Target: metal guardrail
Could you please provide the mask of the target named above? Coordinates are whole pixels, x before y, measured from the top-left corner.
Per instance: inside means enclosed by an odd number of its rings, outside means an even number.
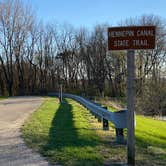
[[[65,97],[73,99],[79,102],[80,103],[89,110],[96,115],[105,119],[112,122],[115,126],[115,128],[119,128],[122,129],[127,128],[127,110],[121,110],[117,112],[113,112],[109,111],[106,109],[93,102],[90,101],[85,98],[75,95],[64,93],[63,92],[63,97]],[[52,96],[59,96],[59,94],[57,93],[50,93],[47,95]]]

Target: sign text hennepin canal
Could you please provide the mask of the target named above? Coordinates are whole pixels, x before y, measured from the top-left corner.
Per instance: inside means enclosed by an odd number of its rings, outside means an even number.
[[[154,49],[155,45],[155,26],[137,26],[135,27],[118,27],[108,28],[108,50],[118,50],[135,49]]]

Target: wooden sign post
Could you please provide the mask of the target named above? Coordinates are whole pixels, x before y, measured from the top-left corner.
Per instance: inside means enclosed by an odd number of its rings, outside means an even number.
[[[134,87],[135,69],[135,63],[134,65],[135,59],[135,51],[133,50],[128,50],[127,53],[127,110],[128,108],[127,117],[127,150],[128,164],[134,166],[135,164],[135,143],[134,134],[135,128],[134,123],[135,125],[134,118],[135,105],[134,92]]]
[[[59,91],[59,103],[61,104],[63,99],[62,88],[62,84],[60,84]]]
[[[156,30],[155,26],[136,26],[132,27],[116,27],[108,28],[108,49],[109,51],[116,50],[128,50],[127,53],[127,107],[128,111],[127,116],[127,151],[128,165],[134,166],[135,164],[135,137],[134,139],[135,128],[134,123],[135,125],[134,114],[135,109],[134,90],[135,69],[135,49],[154,49],[155,47],[155,36]]]

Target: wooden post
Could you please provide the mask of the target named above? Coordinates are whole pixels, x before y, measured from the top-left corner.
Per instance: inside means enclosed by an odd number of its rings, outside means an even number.
[[[103,118],[103,130],[109,130],[109,125],[108,120]]]
[[[134,87],[135,69],[135,54],[134,50],[128,50],[127,55],[127,89],[127,109],[128,107],[127,116],[127,151],[128,161],[128,165],[133,166],[135,165],[135,145],[134,130],[135,132],[134,125],[134,107],[135,103],[134,98]]]
[[[62,85],[61,83],[60,88],[61,100],[62,103],[62,96],[63,98],[62,91]]]
[[[119,144],[126,144],[126,142],[124,138],[123,128],[118,128],[114,129],[116,130],[116,142]]]
[[[102,122],[102,117],[100,116],[98,116],[98,122]]]
[[[107,119],[103,118],[103,130],[109,130],[109,123]],[[107,109],[107,106],[102,107],[105,109]]]
[[[60,84],[59,91],[59,103],[62,103],[62,96],[63,98],[62,91],[62,84]]]

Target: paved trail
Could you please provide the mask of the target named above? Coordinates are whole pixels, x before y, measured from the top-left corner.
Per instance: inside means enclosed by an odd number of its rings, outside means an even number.
[[[34,111],[41,105],[42,101],[42,99],[38,97],[13,97],[15,98],[11,98],[0,101],[0,166],[47,166],[49,165],[40,155],[36,153],[31,151],[30,149],[26,147],[21,137],[20,128],[23,123],[28,116],[28,115]]]

